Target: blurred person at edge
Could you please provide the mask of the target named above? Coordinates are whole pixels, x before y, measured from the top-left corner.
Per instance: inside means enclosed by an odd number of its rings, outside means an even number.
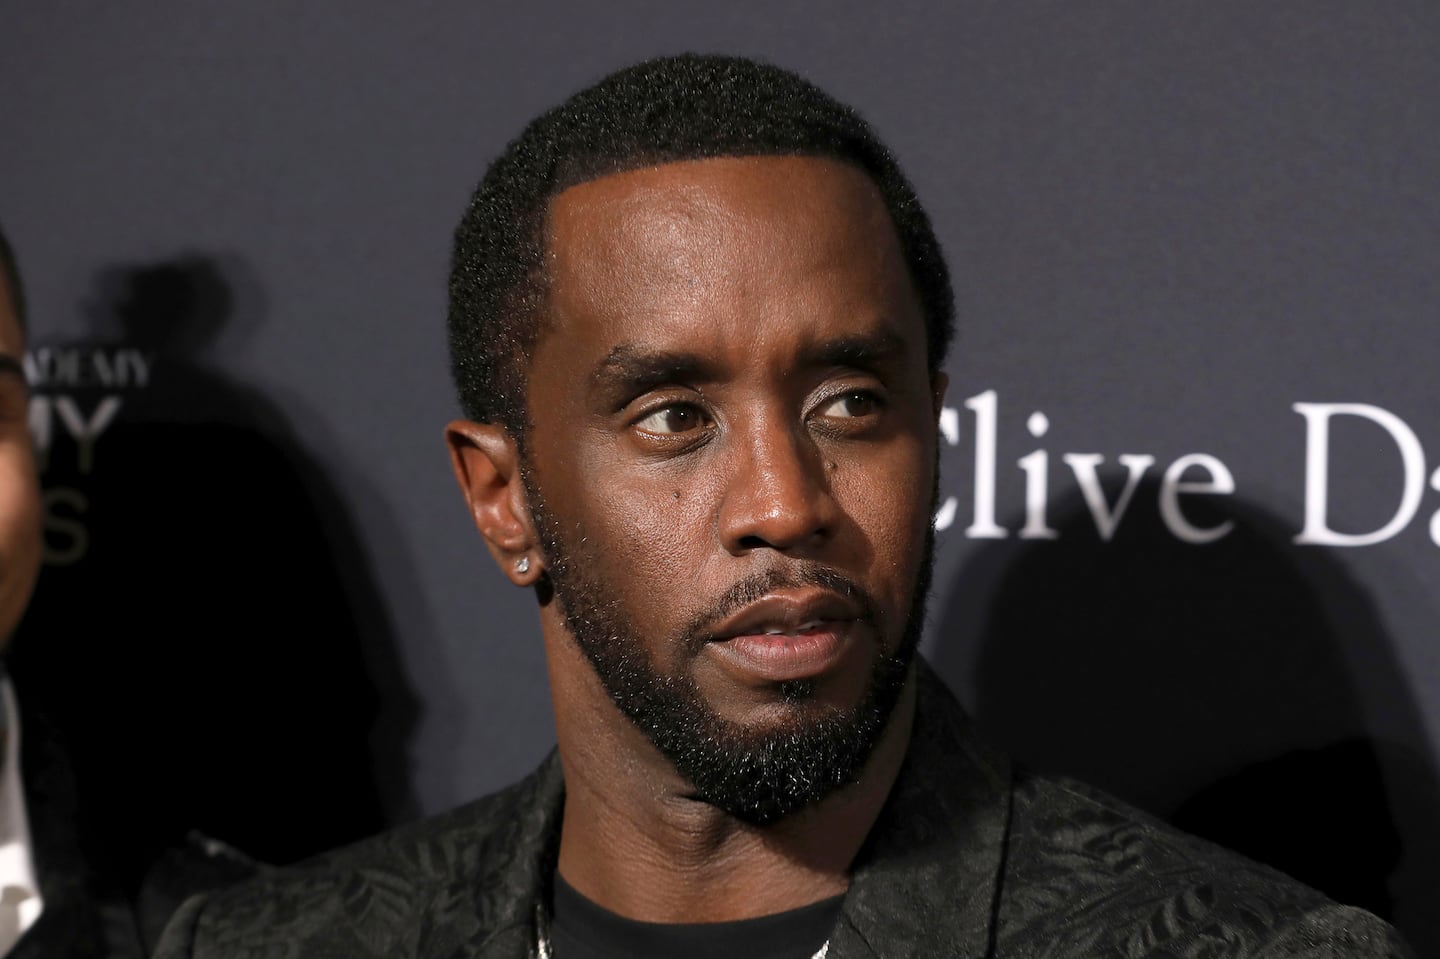
[[[197,835],[143,868],[146,878],[141,890],[121,889],[88,865],[76,826],[77,797],[73,774],[57,732],[44,714],[25,709],[23,675],[14,676],[0,657],[0,959],[126,959],[142,957],[174,908],[188,895],[253,873],[255,866],[231,848]],[[25,298],[14,250],[0,228],[0,652],[5,648],[24,612],[36,582],[42,559],[41,496],[28,420],[29,391],[23,362],[28,336]]]

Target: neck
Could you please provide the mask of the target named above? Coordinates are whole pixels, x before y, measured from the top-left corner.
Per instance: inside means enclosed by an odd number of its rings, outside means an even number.
[[[566,790],[558,869],[567,882],[592,901],[620,915],[648,922],[715,922],[750,918],[798,908],[845,892],[849,868],[885,803],[903,760],[914,716],[916,683],[913,674],[857,782],[811,807],[768,826],[754,826],[690,796],[691,787],[612,704],[589,668],[575,669],[583,657],[570,642],[547,642]]]

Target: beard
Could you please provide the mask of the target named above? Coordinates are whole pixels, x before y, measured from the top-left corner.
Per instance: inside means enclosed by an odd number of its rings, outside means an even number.
[[[687,670],[661,673],[650,659],[641,631],[630,619],[605,573],[614,563],[585,549],[586,536],[572,530],[573,539],[565,537],[549,514],[528,469],[521,468],[534,522],[547,558],[546,574],[570,633],[596,673],[611,700],[693,787],[695,797],[753,825],[768,825],[815,804],[837,790],[857,782],[904,689],[923,627],[924,611],[933,566],[934,528],[927,523],[922,555],[907,616],[894,652],[878,651],[860,699],[848,709],[814,701],[814,681],[805,679],[778,684],[786,709],[783,718],[755,729],[722,718],[707,701]],[[844,595],[861,610],[860,620],[879,636],[878,604],[860,585],[828,567],[807,562],[777,567],[741,580],[696,615],[671,641],[681,663],[699,654],[707,641],[706,627],[777,589],[818,586]]]

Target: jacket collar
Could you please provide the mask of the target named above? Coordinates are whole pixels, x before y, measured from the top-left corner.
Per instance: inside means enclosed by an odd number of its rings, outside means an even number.
[[[833,959],[889,959],[925,955],[980,957],[990,954],[1010,808],[1009,761],[981,743],[968,716],[924,660],[918,661],[917,712],[907,755],[890,796],[858,859],[828,955]],[[553,752],[514,793],[515,829],[497,837],[496,848],[479,851],[486,872],[475,885],[480,928],[492,930],[479,945],[482,956],[533,955],[537,909],[546,902],[558,855],[564,784],[557,752]]]

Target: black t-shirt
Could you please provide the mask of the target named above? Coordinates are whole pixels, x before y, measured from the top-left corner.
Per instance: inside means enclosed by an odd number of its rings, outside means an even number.
[[[550,933],[553,959],[779,959],[809,959],[826,943],[839,917],[843,895],[789,911],[746,920],[711,923],[677,924],[640,922],[617,915],[587,899],[557,874],[554,885],[553,916]]]

